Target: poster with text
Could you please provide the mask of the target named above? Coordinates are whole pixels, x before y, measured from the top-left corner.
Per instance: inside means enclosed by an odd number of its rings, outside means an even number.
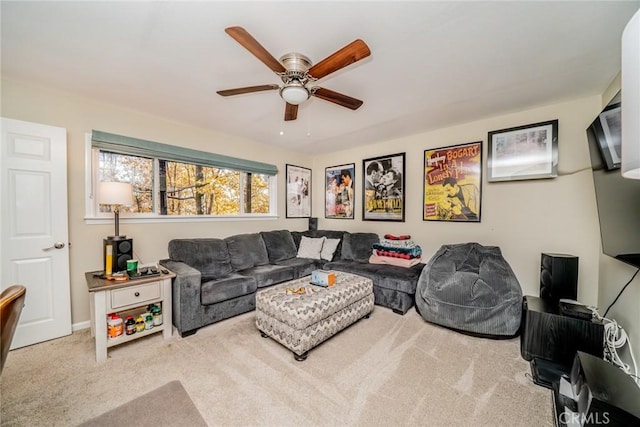
[[[465,144],[424,151],[424,187],[423,220],[471,222],[480,222],[481,206],[482,160],[482,142],[475,142]]]
[[[363,160],[363,220],[404,221],[404,213],[405,205],[404,201],[405,187],[405,152],[391,155],[377,157]]]

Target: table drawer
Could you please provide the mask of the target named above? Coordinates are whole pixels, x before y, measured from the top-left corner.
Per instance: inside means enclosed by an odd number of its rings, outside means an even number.
[[[146,302],[150,302],[161,298],[161,289],[160,282],[155,282],[142,285],[124,288],[111,291],[111,308],[114,309],[131,305],[142,305]]]

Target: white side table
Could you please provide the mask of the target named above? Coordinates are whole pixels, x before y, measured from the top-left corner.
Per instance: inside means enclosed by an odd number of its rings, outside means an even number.
[[[97,272],[86,272],[85,277],[90,295],[91,335],[95,337],[97,362],[104,362],[107,358],[107,348],[140,338],[162,331],[165,339],[169,339],[172,335],[172,279],[176,276],[172,272],[155,276],[123,281],[107,280],[94,275]],[[161,303],[163,318],[163,323],[150,329],[130,335],[123,334],[116,338],[107,338],[107,314],[115,312],[119,313],[123,319],[128,315],[135,316],[146,311],[147,305]]]

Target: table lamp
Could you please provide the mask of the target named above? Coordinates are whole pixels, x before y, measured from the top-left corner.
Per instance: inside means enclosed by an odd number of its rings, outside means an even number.
[[[124,239],[127,237],[119,234],[119,210],[121,206],[129,206],[133,204],[133,196],[132,185],[128,183],[116,182],[100,182],[98,193],[98,200],[100,204],[113,206],[113,210],[115,217],[115,235],[107,237],[112,240],[117,240]]]

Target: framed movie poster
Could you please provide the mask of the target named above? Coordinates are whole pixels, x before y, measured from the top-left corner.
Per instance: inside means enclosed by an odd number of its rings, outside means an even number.
[[[470,222],[480,222],[481,208],[482,159],[482,141],[424,151],[424,187],[423,220]]]
[[[286,165],[287,198],[286,205],[286,218],[306,218],[311,217],[311,169],[287,164]]]
[[[325,185],[326,189],[325,196],[325,218],[336,219],[354,219],[355,203],[353,178],[355,174],[355,163],[329,167],[325,168]]]
[[[405,205],[404,201],[405,187],[405,152],[391,155],[377,157],[363,160],[363,220],[404,221]]]
[[[557,177],[558,153],[557,147],[558,139],[558,120],[538,123],[490,132],[488,134],[488,182],[549,178]]]

